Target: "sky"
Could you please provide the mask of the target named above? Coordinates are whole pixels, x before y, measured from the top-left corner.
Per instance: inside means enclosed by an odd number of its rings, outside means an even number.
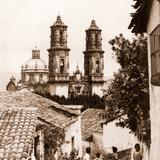
[[[32,52],[36,45],[41,52],[41,58],[48,62],[48,54],[47,50],[50,46],[50,27],[56,20],[58,14],[61,16],[62,20],[68,27],[68,47],[72,50],[69,52],[70,64],[70,74],[75,70],[77,63],[78,63],[81,70],[83,71],[83,52],[85,49],[85,31],[90,25],[93,18],[96,22],[97,26],[102,30],[102,38],[103,50],[105,51],[104,58],[104,73],[105,77],[112,77],[114,72],[116,72],[119,67],[112,55],[111,47],[108,42],[110,40],[121,33],[127,38],[131,38],[132,36],[131,31],[127,29],[131,19],[130,14],[132,12],[132,8],[133,0],[4,0],[6,1],[0,0],[0,90],[4,90],[6,86],[5,86],[12,74],[19,78],[21,69],[21,65],[26,61],[31,58]]]

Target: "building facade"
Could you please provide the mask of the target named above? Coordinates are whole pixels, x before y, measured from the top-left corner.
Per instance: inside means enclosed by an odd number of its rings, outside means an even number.
[[[49,92],[52,94],[60,95],[60,96],[64,95],[64,96],[68,97],[69,79],[69,53],[70,49],[67,46],[67,27],[62,21],[60,16],[58,16],[56,21],[51,27],[51,34],[50,39],[51,37],[50,45],[50,49],[48,49],[49,55]]]
[[[78,64],[75,72],[73,72],[73,76],[70,76],[69,91],[69,97],[74,96],[84,95],[88,95],[89,93],[88,87],[88,83],[86,82],[88,82],[86,77],[82,75],[82,73],[79,69]]]
[[[103,55],[104,51],[102,50],[102,46],[101,29],[98,28],[94,20],[92,20],[90,27],[86,31],[86,49],[84,52],[84,76],[77,67],[76,71],[75,71],[71,77],[69,74],[69,52],[70,50],[67,45],[67,27],[62,21],[60,16],[58,16],[56,21],[51,27],[50,45],[50,49],[48,49],[49,55],[49,92],[52,94],[56,94],[61,96],[63,95],[66,97],[71,96],[84,95],[88,95],[96,93],[97,94],[101,96],[102,96],[103,92],[102,90],[104,81],[103,76],[103,72],[104,64]]]
[[[136,1],[138,12],[135,13],[130,25],[130,28],[132,28],[132,32],[137,33],[141,33],[146,32],[148,36],[148,58],[149,76],[149,80],[150,100],[150,110],[151,130],[151,145],[149,149],[149,157],[148,155],[144,155],[144,159],[155,160],[160,159],[159,149],[160,145],[160,128],[159,130],[160,122],[160,117],[159,119],[160,111],[160,98],[159,100],[160,92],[160,0],[142,0],[140,4],[137,0],[137,3]]]
[[[102,49],[102,44],[101,31],[102,30],[97,27],[95,20],[92,20],[90,27],[86,31],[86,49],[84,52],[84,76],[86,76],[88,81],[89,90],[89,94],[90,93],[94,94],[95,93],[101,96],[102,96],[102,90],[104,82],[103,72],[104,66],[104,58],[103,56],[104,52]]]
[[[21,67],[21,79],[18,81],[12,76],[9,82],[6,87],[6,90],[9,91],[24,91],[28,90],[33,91],[38,91],[42,92],[43,90],[43,93],[48,91],[48,76],[49,72],[48,70],[48,66],[45,61],[40,58],[40,50],[35,47],[36,48],[32,50],[32,55],[31,59],[27,60]]]
[[[160,71],[159,69],[160,65],[159,57],[160,53],[160,1],[156,0],[153,0],[152,3],[150,11],[149,18],[147,26],[147,31],[149,40],[148,43],[148,59],[149,65],[150,93],[150,107],[151,127],[151,143],[150,158],[151,160],[155,160],[160,158],[159,152],[160,142],[160,132],[159,128],[160,122],[159,116],[160,110],[160,101],[158,97],[160,96],[160,81],[159,77]]]

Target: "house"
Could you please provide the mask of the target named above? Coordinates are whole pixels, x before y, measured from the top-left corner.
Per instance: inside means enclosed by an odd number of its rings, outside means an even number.
[[[108,112],[104,109],[90,108],[83,112],[82,113],[82,121],[81,119],[82,127],[82,140],[83,152],[84,152],[86,147],[90,146],[91,148],[92,156],[94,157],[97,152],[99,152],[103,155],[106,156],[111,153],[112,153],[112,148],[113,146],[118,148],[119,156],[120,154],[121,159],[132,156],[131,155],[131,149],[137,141],[137,138],[132,134],[128,128],[125,128],[119,127],[115,124],[120,120],[118,119],[123,118],[124,115],[119,116],[115,117],[110,117]]]
[[[61,148],[63,153],[67,152],[68,154],[70,153],[72,149],[76,149],[80,155],[78,156],[82,156],[81,133],[80,121],[80,117],[79,114],[72,110],[62,106],[55,102],[48,99],[42,97],[31,92],[27,91],[28,92],[1,92],[0,95],[1,108],[11,109],[18,108],[22,108],[26,109],[31,107],[36,108],[38,110],[36,126],[34,142],[34,156],[39,159],[42,160],[46,160],[53,159],[54,154],[56,149],[57,149],[57,146],[61,145]]]
[[[90,146],[91,148],[92,155],[94,155],[98,152],[103,153],[103,128],[102,128],[104,120],[104,116],[102,115],[105,115],[106,111],[105,109],[100,109],[90,108],[83,112],[82,113],[81,118],[83,119],[81,120],[82,126],[82,138],[83,152],[85,152],[86,147]]]
[[[150,153],[148,159],[155,160],[160,159],[159,149],[160,147],[160,128],[159,130],[160,122],[160,117],[159,119],[160,113],[160,75],[160,44],[160,0],[145,0],[139,1],[137,0],[134,6],[136,10],[136,11],[133,15],[129,28],[132,28],[132,32],[136,33],[140,33],[147,32],[148,38],[148,56],[149,76],[150,97],[150,110],[151,130],[151,140]]]

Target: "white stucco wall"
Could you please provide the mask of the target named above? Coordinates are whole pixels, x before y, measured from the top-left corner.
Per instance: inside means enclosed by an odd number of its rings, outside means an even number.
[[[109,122],[106,126],[106,124],[103,125],[103,147],[106,152],[112,152],[112,146],[113,146],[117,147],[119,151],[121,150],[130,149],[128,148],[133,148],[136,142],[137,142],[137,138],[132,134],[131,134],[129,129],[128,128],[124,128],[118,127],[114,124],[118,121],[114,120],[116,121]]]
[[[69,155],[72,150],[72,137],[74,137],[74,147],[78,152],[79,150],[79,156],[82,157],[82,145],[81,130],[81,121],[80,117],[77,118],[79,119],[75,122],[71,124],[65,128],[65,139],[66,143],[63,144],[62,149],[64,153],[67,152],[68,154]]]
[[[160,87],[154,86],[150,84],[150,109],[151,127],[151,143],[150,156],[150,160],[156,160],[160,159],[160,155],[159,151],[160,145],[160,108]],[[159,0],[153,0],[152,7],[150,12],[150,16],[147,27],[148,39],[149,39],[148,44],[148,53],[149,71],[149,80],[150,82],[151,72],[151,59],[150,42],[150,35],[151,33],[155,28],[159,23],[160,25],[160,3],[157,1]]]
[[[82,155],[84,155],[86,151],[86,148],[89,147],[90,147],[90,143],[87,141],[82,140]]]
[[[93,83],[92,86],[92,94],[96,94],[100,96],[101,98],[103,95],[103,89],[102,91],[103,87],[103,84],[101,83]]]
[[[103,151],[103,133],[101,132],[94,132],[93,135],[93,140],[90,144],[92,157],[93,156],[95,156],[97,152],[100,152],[102,155]]]
[[[100,152],[101,154],[104,153],[103,146],[103,133],[101,132],[93,132],[92,134],[93,138],[91,142],[82,140],[82,147],[83,155],[85,154],[86,150],[87,147],[91,147],[91,156],[95,156],[97,152]]]
[[[54,84],[49,84],[49,91],[51,95],[57,94],[56,93],[56,85]]]
[[[56,94],[60,96],[63,96],[68,97],[68,86],[69,88],[68,83],[59,83],[61,84],[57,84],[56,87]]]
[[[49,87],[51,95],[57,94],[56,95],[68,97],[68,86],[69,88],[68,83],[53,83],[55,84],[50,84]]]

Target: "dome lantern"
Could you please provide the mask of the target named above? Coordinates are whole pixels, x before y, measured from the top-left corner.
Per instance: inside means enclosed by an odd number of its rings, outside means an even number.
[[[32,70],[36,71],[35,72],[39,70],[39,69],[41,70],[45,70],[43,71],[48,72],[48,68],[45,66],[47,66],[45,62],[46,61],[43,61],[40,57],[40,50],[35,47],[36,48],[32,50],[32,58],[25,62],[22,66],[22,70],[24,71],[28,70],[26,71]]]
[[[32,50],[32,59],[40,59],[40,50],[36,49],[38,48],[36,46],[35,49]]]

